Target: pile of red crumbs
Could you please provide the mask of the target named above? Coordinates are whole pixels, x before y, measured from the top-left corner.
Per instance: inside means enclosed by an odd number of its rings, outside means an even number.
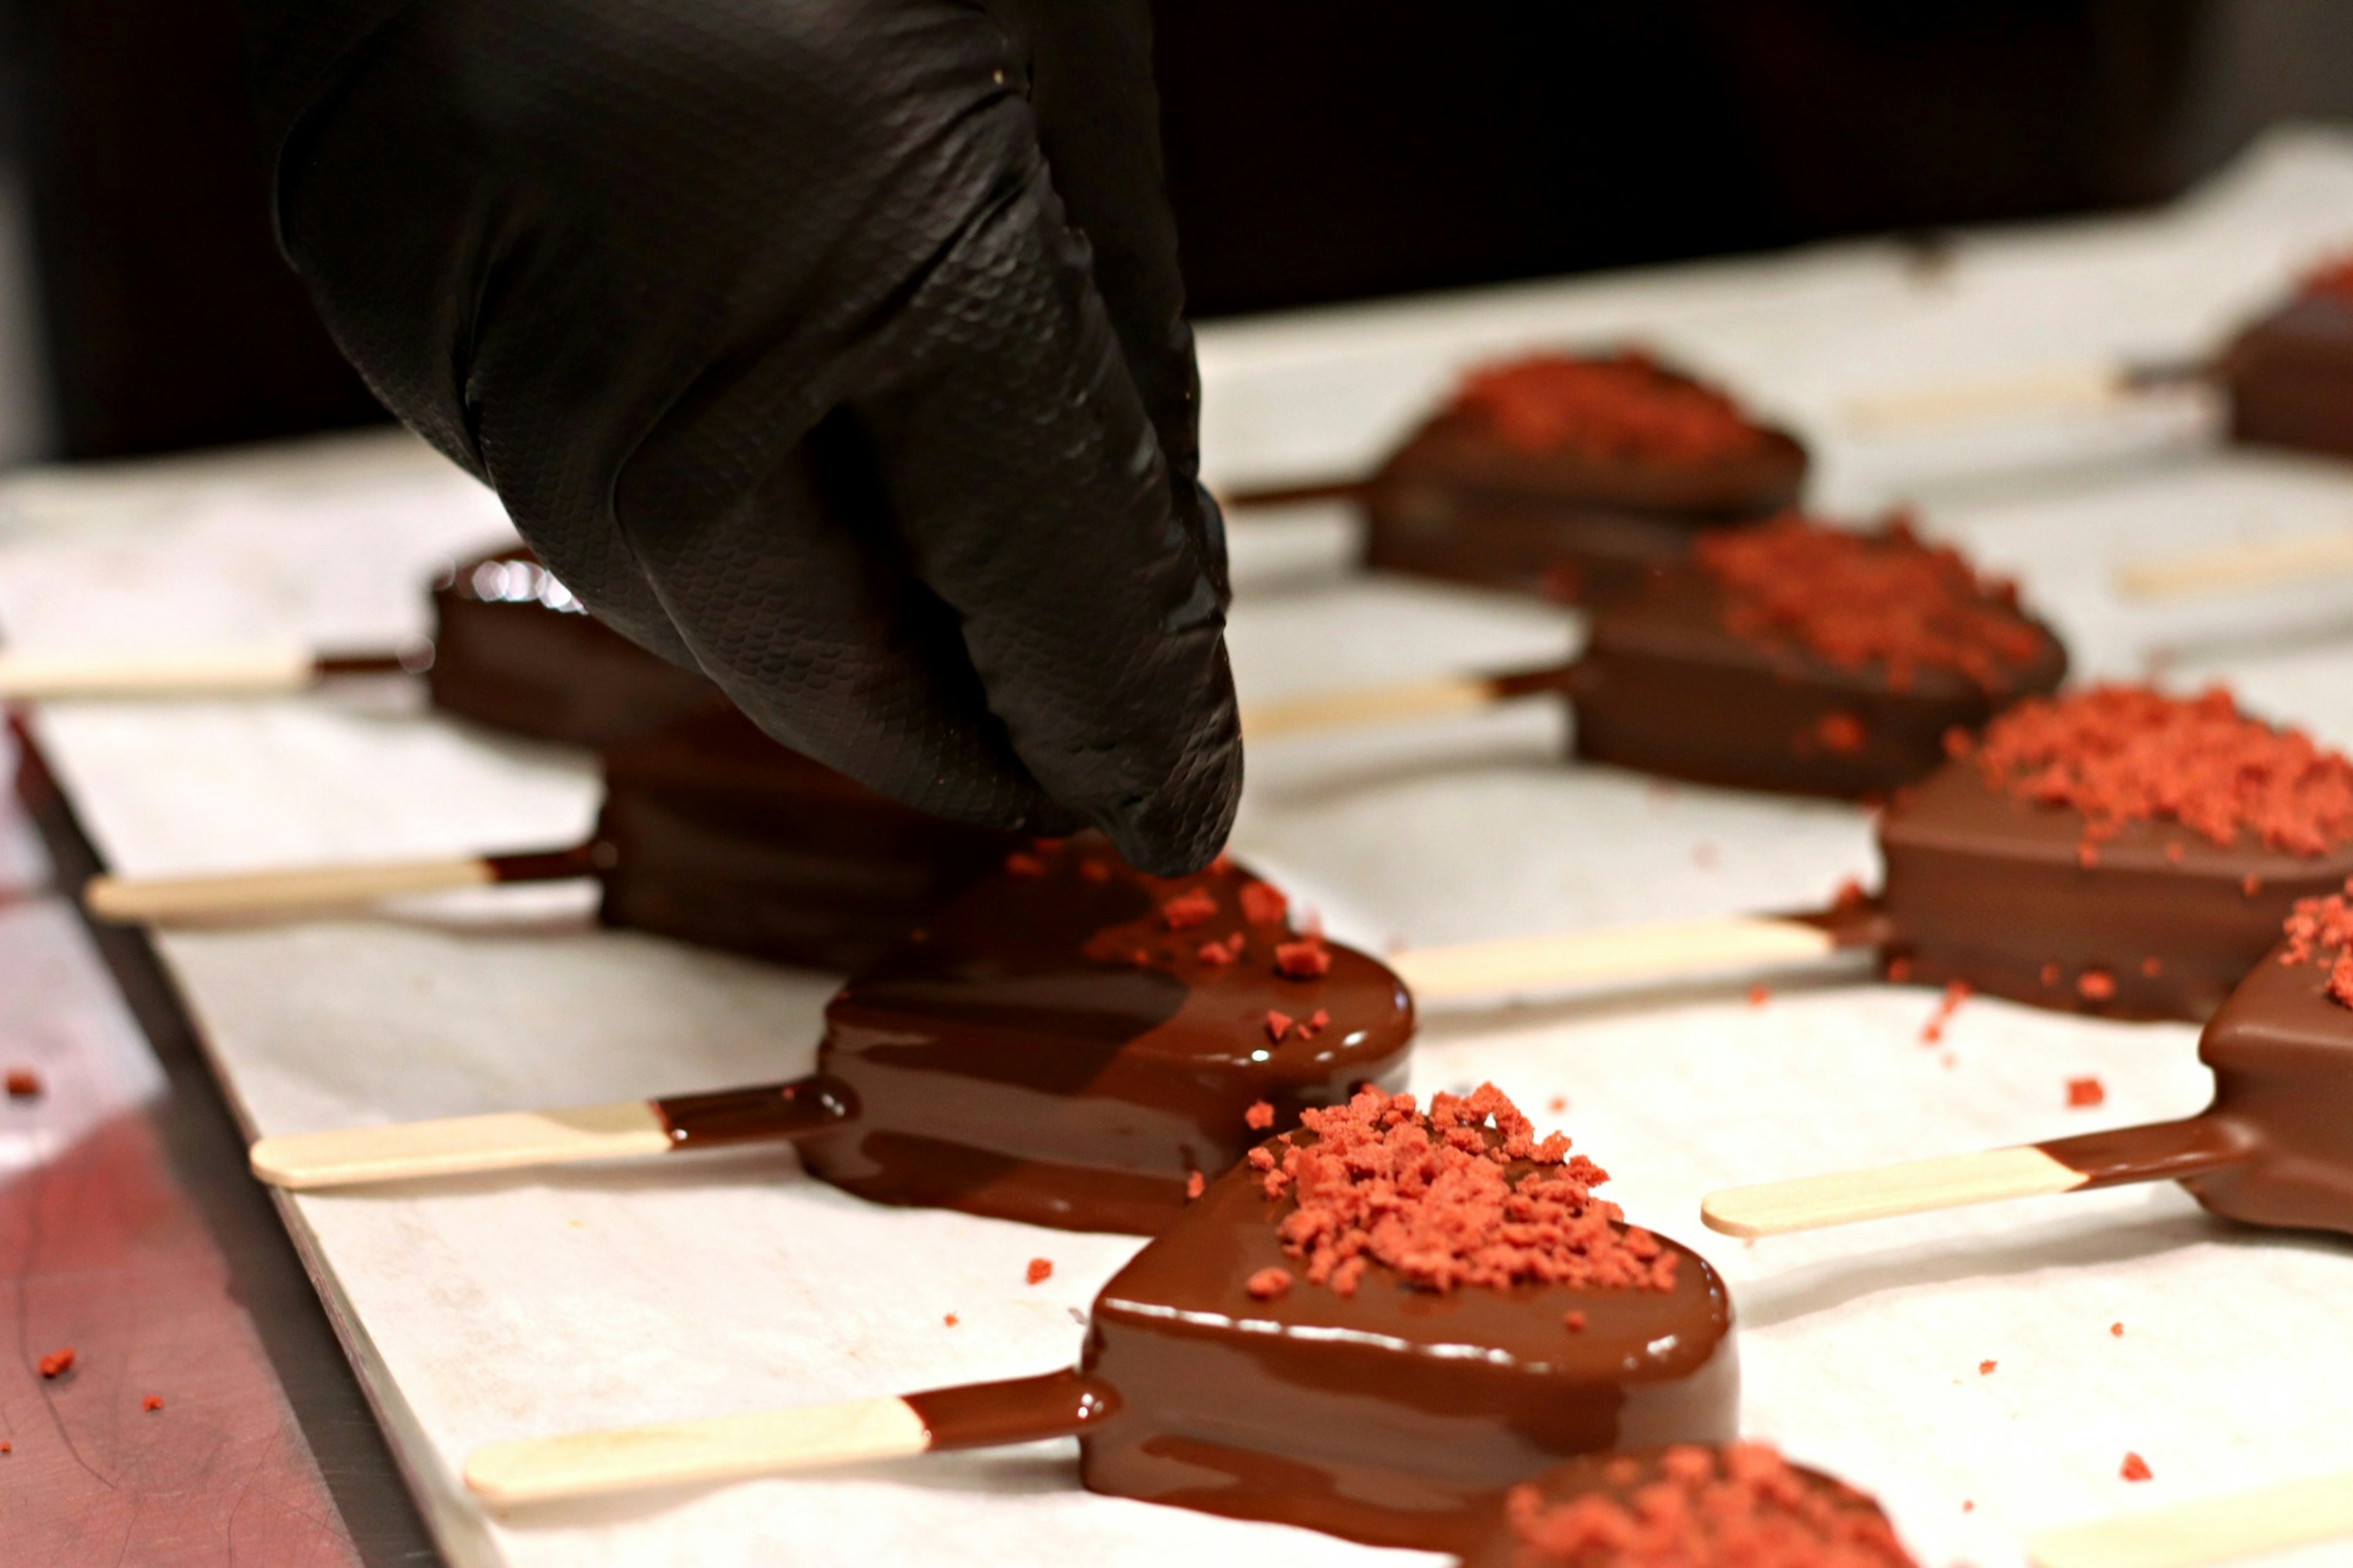
[[[1484,1084],[1467,1098],[1436,1093],[1425,1116],[1411,1097],[1363,1089],[1345,1106],[1304,1111],[1303,1121],[1313,1141],[1293,1135],[1253,1150],[1249,1160],[1263,1175],[1268,1197],[1293,1193],[1297,1205],[1278,1226],[1284,1252],[1305,1262],[1306,1279],[1350,1296],[1371,1264],[1379,1263],[1412,1286],[1439,1292],[1469,1284],[1500,1289],[1526,1281],[1587,1288],[1672,1289],[1676,1258],[1646,1230],[1623,1226],[1619,1207],[1592,1194],[1608,1174],[1582,1155],[1570,1156],[1568,1139],[1556,1131],[1538,1142],[1529,1120],[1495,1087]],[[1263,1270],[1250,1282],[1254,1296],[1277,1296],[1291,1283],[1282,1270]]]
[[[1792,513],[1751,528],[1716,531],[1701,536],[1693,549],[1697,563],[1727,592],[1723,621],[1736,634],[1757,642],[1791,641],[1844,670],[1883,664],[1891,689],[1906,690],[1921,669],[1950,669],[1987,690],[2006,689],[2043,647],[2041,633],[2019,613],[2014,586],[1980,578],[1956,551],[1922,543],[1901,519],[1871,534],[1825,527]]]
[[[1469,374],[1456,393],[1453,410],[1481,419],[1507,447],[1534,456],[1567,452],[1598,461],[1630,461],[1662,466],[1700,463],[1748,454],[1764,446],[1766,438],[1728,395],[1662,369],[1646,355],[1630,352],[1605,357],[1537,355],[1485,367]]]
[[[2306,963],[2325,963],[2328,969],[2327,994],[2339,1004],[2353,1008],[2353,906],[2348,906],[2347,894],[2353,894],[2353,880],[2348,880],[2344,893],[2297,900],[2284,924],[2287,941],[2281,952],[2281,963],[2291,965]]]
[[[1657,1478],[1644,1481],[1642,1466],[1629,1458],[1609,1461],[1602,1474],[1612,1489],[1547,1505],[1534,1487],[1515,1487],[1506,1500],[1506,1519],[1515,1540],[1514,1568],[1915,1568],[1915,1563],[1879,1509],[1860,1492],[1799,1473],[1767,1445],[1734,1442],[1716,1451],[1694,1446],[1671,1447],[1660,1457]]]
[[[2218,687],[2192,699],[2171,698],[2143,686],[2098,686],[2059,699],[2030,699],[1995,720],[1973,749],[1986,783],[2026,801],[2076,809],[2087,818],[2084,852],[2088,864],[2099,842],[2137,821],[2174,821],[2219,845],[2230,846],[2245,833],[2273,850],[2316,857],[2353,837],[2353,761],[2316,744],[2299,730],[2276,730],[2240,713],[2231,694]],[[1972,751],[1966,737],[1955,736],[1947,747],[1960,756]]]

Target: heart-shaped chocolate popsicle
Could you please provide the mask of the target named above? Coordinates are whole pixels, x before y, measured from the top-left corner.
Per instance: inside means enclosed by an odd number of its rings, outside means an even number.
[[[256,1173],[281,1186],[315,1187],[689,1151],[757,1140],[793,1140],[811,1173],[873,1201],[948,1207],[1068,1228],[1154,1234],[1180,1213],[1198,1184],[1231,1166],[1268,1129],[1292,1127],[1307,1109],[1340,1102],[1362,1083],[1401,1084],[1413,1030],[1413,1003],[1395,973],[1365,954],[1293,930],[1281,892],[1228,861],[1183,879],[1148,879],[1124,866],[1102,840],[1087,838],[1021,851],[846,984],[829,1005],[815,1077],[784,1084],[544,1113],[520,1113],[266,1139],[251,1151]]]
[[[1788,434],[1758,423],[1722,393],[1637,351],[1605,354],[1543,353],[1480,366],[1464,376],[1443,407],[1413,433],[1369,479],[1231,494],[1236,507],[1342,496],[1360,501],[1367,519],[1366,562],[1372,567],[1597,603],[1632,589],[1649,570],[1682,557],[1697,530],[1769,515],[1797,501],[1808,468],[1805,448]]]
[[[1345,1107],[1310,1113],[1307,1131],[1267,1144],[1216,1183],[1097,1296],[1079,1372],[855,1404],[494,1446],[467,1461],[467,1484],[492,1504],[512,1504],[1077,1433],[1089,1489],[1326,1531],[1362,1542],[1461,1551],[1472,1547],[1504,1489],[1565,1458],[1613,1447],[1725,1440],[1736,1423],[1737,1377],[1729,1302],[1719,1277],[1695,1252],[1630,1226],[1590,1190],[1605,1178],[1556,1136],[1540,1142],[1508,1101],[1491,1089],[1464,1099],[1436,1096],[1426,1116],[1409,1099],[1367,1092]]]
[[[1788,1181],[1712,1194],[1702,1206],[1708,1226],[1736,1235],[1766,1235],[2010,1198],[2167,1179],[2178,1179],[2210,1211],[2254,1225],[2353,1232],[2353,914],[2341,893],[2305,901],[2289,918],[2287,937],[2253,967],[2200,1034],[2199,1056],[2216,1076],[2214,1101],[2198,1117],[1870,1171]]]
[[[1770,1444],[1743,1442],[1715,1446],[1686,1445],[1580,1458],[1510,1489],[1487,1540],[1465,1558],[1462,1568],[1917,1568],[1879,1506],[1867,1495],[1823,1472],[1788,1463]]]
[[[1698,534],[1687,557],[1647,574],[1639,587],[1595,610],[1586,651],[1569,665],[1250,704],[1242,718],[1252,742],[1291,732],[1471,709],[1526,696],[1566,694],[1574,710],[1573,753],[1581,758],[1711,784],[1850,798],[1883,796],[1939,767],[1950,731],[1975,731],[2010,701],[2055,689],[2066,669],[2065,652],[2049,628],[2021,607],[2010,584],[1980,577],[1955,550],[1921,542],[1900,516],[1867,532],[1788,514],[1755,526]]]

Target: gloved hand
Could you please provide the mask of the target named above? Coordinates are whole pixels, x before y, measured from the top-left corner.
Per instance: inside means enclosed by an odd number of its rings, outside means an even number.
[[[528,542],[595,612],[645,646],[702,668],[776,738],[922,810],[1044,834],[1100,826],[1139,868],[1171,874],[1206,863],[1231,826],[1241,753],[1222,629],[1227,590],[1221,520],[1196,479],[1198,381],[1163,193],[1145,0],[248,0],[249,31],[281,238],[341,344],[392,410],[495,489]]]

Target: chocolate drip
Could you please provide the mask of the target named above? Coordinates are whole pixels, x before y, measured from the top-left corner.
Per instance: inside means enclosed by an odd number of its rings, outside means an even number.
[[[1827,933],[1837,949],[1880,949],[1893,940],[1895,927],[1880,899],[1869,896],[1844,900],[1823,910],[1777,913],[1767,917],[1810,926]]]
[[[2246,1160],[2251,1148],[2240,1129],[2219,1118],[2203,1115],[2184,1120],[2078,1135],[2035,1145],[2040,1151],[2086,1177],[2085,1189],[2147,1181],[2189,1179],[2219,1171]]]
[[[1082,1368],[1120,1389],[1125,1414],[1082,1444],[1082,1479],[1090,1489],[1314,1529],[1374,1544],[1463,1552],[1475,1544],[1501,1489],[1573,1456],[1629,1446],[1728,1440],[1736,1427],[1738,1376],[1730,1304],[1722,1281],[1699,1256],[1662,1237],[1678,1263],[1672,1290],[1529,1285],[1426,1291],[1375,1267],[1348,1297],[1303,1280],[1270,1300],[1250,1295],[1246,1283],[1261,1269],[1299,1268],[1282,1250],[1276,1226],[1293,1201],[1267,1199],[1261,1176],[1245,1165],[1214,1183],[1176,1225],[1114,1277],[1096,1300]]]
[[[1486,678],[1486,686],[1496,700],[1504,700],[1550,693],[1567,695],[1572,688],[1575,666],[1571,665],[1556,665],[1496,674]]]
[[[1884,905],[1897,933],[1891,951],[1921,983],[1965,982],[1978,990],[2039,1005],[2128,1018],[2205,1018],[2274,944],[2295,900],[2337,891],[2353,873],[2353,845],[2307,858],[2242,841],[2223,847],[2178,824],[2136,821],[2100,843],[2094,864],[2082,863],[2085,817],[2073,809],[2028,804],[1988,784],[1974,764],[1960,761],[1899,797],[1881,818],[1878,837],[1885,868]]]
[[[321,652],[312,658],[312,669],[319,678],[327,678],[421,673],[430,668],[435,656],[431,644],[421,644],[394,652]]]
[[[607,846],[595,841],[557,850],[510,852],[485,856],[483,859],[496,882],[537,882],[601,876],[613,866],[613,854]]]
[[[1042,1375],[932,1390],[902,1396],[926,1427],[931,1450],[997,1446],[1093,1433],[1119,1414],[1120,1395],[1109,1384],[1074,1371],[1066,1370]]]
[[[794,1081],[659,1099],[650,1103],[670,1135],[673,1151],[710,1148],[751,1142],[797,1139],[858,1116],[859,1100],[848,1085],[819,1073]]]

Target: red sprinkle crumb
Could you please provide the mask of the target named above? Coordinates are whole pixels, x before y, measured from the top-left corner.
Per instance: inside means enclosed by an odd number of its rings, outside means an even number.
[[[944,1315],[943,1321],[944,1326],[951,1328],[958,1326],[960,1320],[958,1314],[951,1311]]]
[[[1040,1257],[1030,1259],[1026,1267],[1026,1282],[1034,1286],[1050,1279],[1055,1270],[1051,1259]]]
[[[1885,966],[1885,976],[1891,984],[1905,984],[1910,980],[1913,967],[1912,961],[1907,957],[1898,955],[1889,959]]]
[[[1947,983],[1935,1011],[1925,1026],[1920,1038],[1923,1045],[1936,1045],[1943,1039],[1946,1026],[1972,994],[1972,987],[1966,982],[1957,980]]]
[[[1866,744],[1867,732],[1861,720],[1852,714],[1841,711],[1835,711],[1823,716],[1813,728],[1812,738],[1822,750],[1834,755],[1853,755],[1862,752]]]
[[[1298,1026],[1298,1034],[1303,1040],[1311,1039],[1330,1025],[1330,1016],[1328,1010],[1319,1007],[1304,1020],[1301,1020]]]
[[[1270,1009],[1265,1015],[1264,1027],[1271,1040],[1278,1043],[1284,1039],[1293,1027],[1295,1020],[1290,1016],[1276,1010]]]
[[[1307,1280],[1349,1297],[1370,1265],[1379,1262],[1412,1287],[1439,1292],[1468,1284],[1500,1289],[1526,1281],[1588,1289],[1673,1289],[1676,1257],[1648,1231],[1622,1225],[1622,1211],[1591,1193],[1608,1175],[1556,1132],[1539,1142],[1528,1119],[1490,1083],[1463,1097],[1439,1092],[1422,1113],[1412,1097],[1363,1089],[1345,1106],[1303,1112],[1308,1142],[1293,1135],[1260,1147],[1249,1157],[1271,1198],[1293,1191],[1297,1205],[1278,1225],[1284,1251],[1305,1261]]]
[[[1973,1511],[1975,1507],[1973,1500],[1964,1500],[1961,1506],[1962,1511],[1967,1512]]]
[[[2166,843],[2164,853],[2165,858],[2169,864],[2179,865],[2183,861],[2186,852],[2185,846],[2178,840]]]
[[[1588,1321],[1587,1313],[1580,1310],[1572,1310],[1564,1314],[1564,1325],[1570,1332],[1582,1332],[1586,1327]]]
[[[1007,856],[1004,868],[1010,874],[1022,877],[1042,877],[1047,869],[1040,857],[1026,852],[1015,852]]]
[[[1245,1289],[1253,1299],[1263,1300],[1271,1300],[1288,1292],[1293,1282],[1293,1276],[1289,1270],[1279,1267],[1268,1267],[1254,1272],[1246,1281]]]
[[[1287,913],[1288,899],[1282,890],[1264,881],[1250,881],[1243,884],[1239,890],[1238,898],[1244,919],[1252,924],[1270,924],[1282,921]]]
[[[2077,977],[2076,989],[2085,998],[2095,1002],[2109,1000],[2115,995],[2116,987],[2113,975],[2105,970],[2094,968],[2085,970]]]
[[[1998,1363],[1995,1360],[1989,1359],[1980,1361],[1978,1369],[1980,1375],[1988,1375],[1995,1371]]]
[[[2144,957],[2139,966],[2141,974],[2147,978],[2157,978],[2162,973],[2162,962],[2154,955]]]
[[[2111,1323],[2109,1331],[2113,1337],[2122,1338],[2124,1334],[2124,1326],[2120,1321]]]
[[[1841,880],[1835,890],[1831,902],[1832,910],[1843,911],[1858,909],[1867,901],[1868,895],[1856,879],[1850,877]]]
[[[2243,895],[2251,898],[2259,894],[2263,885],[2260,876],[2250,873],[2242,878],[2241,887]]]
[[[1198,1199],[1203,1194],[1206,1188],[1206,1180],[1202,1172],[1195,1171],[1188,1174],[1186,1191],[1188,1201]]]
[[[37,1363],[39,1375],[45,1379],[54,1379],[72,1368],[75,1363],[76,1351],[69,1346],[41,1356]]]
[[[1750,985],[1746,993],[1746,1001],[1751,1007],[1762,1007],[1768,1002],[1771,994],[1767,986],[1761,984]]]
[[[1217,905],[1214,897],[1205,889],[1196,887],[1173,897],[1161,905],[1160,911],[1169,930],[1183,930],[1204,923],[1217,914]]]
[[[2218,687],[2191,699],[2170,697],[2147,687],[2104,684],[2052,699],[2034,698],[2011,708],[1989,726],[1976,756],[1988,785],[2037,805],[2072,808],[2084,816],[2084,842],[2105,842],[2134,822],[2171,822],[2226,847],[2245,837],[2273,850],[2310,858],[2353,839],[2353,760],[2320,746],[2300,730],[2274,728],[2241,714],[2230,692]],[[2242,887],[2252,897],[2262,883],[2252,876]]]
[[[2047,962],[2041,966],[2040,976],[2042,984],[2046,986],[2054,986],[2060,984],[2062,977],[2061,966],[2056,962]]]
[[[2105,1089],[2101,1079],[2096,1077],[2070,1078],[2066,1082],[2066,1105],[2071,1108],[2087,1108],[2099,1106],[2105,1102]]]
[[[1640,352],[1622,352],[1606,356],[1544,353],[1485,364],[1467,374],[1455,391],[1450,414],[1482,425],[1513,450],[1534,456],[1569,451],[1594,460],[1673,467],[1704,464],[1754,452],[1767,444],[1765,436],[1723,392],[1667,370]]]
[[[9,1098],[21,1100],[36,1098],[42,1094],[44,1086],[38,1075],[32,1068],[8,1068],[5,1078],[5,1091]]]
[[[158,1412],[164,1408],[164,1402],[160,1396],[150,1394],[143,1397],[142,1404],[142,1411],[150,1413]]]
[[[1556,1114],[1566,1110],[1568,1105],[1567,1097],[1561,1095],[1554,1095],[1547,1100],[1547,1110],[1550,1113]]]
[[[1552,1503],[1533,1485],[1515,1486],[1506,1496],[1504,1515],[1517,1546],[1512,1562],[1585,1568],[1604,1563],[1768,1568],[1915,1568],[1915,1563],[1876,1503],[1842,1484],[1815,1479],[1794,1468],[1769,1445],[1735,1442],[1717,1448],[1683,1445],[1668,1447],[1649,1464],[1621,1458],[1601,1467],[1601,1485]]]
[[[13,1453],[13,1444],[5,1440],[0,1440],[0,1455],[7,1455]]]
[[[1275,950],[1277,973],[1283,977],[1293,979],[1308,979],[1320,978],[1328,973],[1331,963],[1330,953],[1320,939],[1310,936],[1298,942],[1278,944]]]
[[[2152,1471],[2143,1458],[2136,1452],[2127,1451],[2123,1459],[2119,1472],[2121,1479],[2128,1482],[2147,1481],[2152,1479]]]
[[[1113,873],[1111,867],[1101,861],[1089,859],[1082,861],[1079,868],[1081,877],[1087,880],[1099,883],[1108,882],[1112,879]]]
[[[1271,1128],[1275,1119],[1274,1108],[1269,1101],[1261,1100],[1253,1103],[1247,1109],[1244,1119],[1247,1126],[1254,1130],[1263,1130]]]

